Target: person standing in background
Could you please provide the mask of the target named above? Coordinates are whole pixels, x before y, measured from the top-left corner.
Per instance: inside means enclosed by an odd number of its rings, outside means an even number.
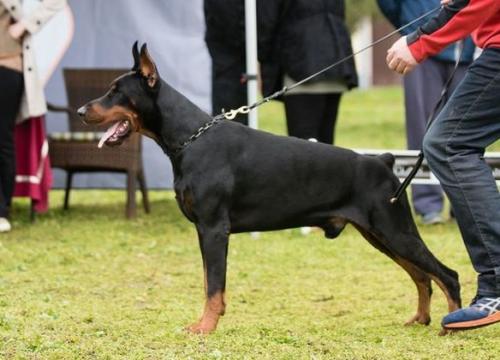
[[[54,15],[66,5],[66,0],[47,0],[41,1],[37,8],[30,14],[23,14],[21,0],[0,0],[0,232],[7,232],[11,230],[11,225],[8,219],[15,181],[14,127],[17,120],[21,121],[30,117],[42,115],[46,112],[46,105],[42,86],[38,77],[35,59],[33,51],[31,35],[35,33]]]
[[[212,61],[212,115],[219,115],[223,109],[227,111],[238,108],[247,104],[246,61],[245,18],[245,0],[204,0],[204,9],[206,29],[205,39]],[[274,52],[276,28],[280,20],[281,9],[288,0],[257,0],[258,54],[259,62],[267,64],[263,69],[263,76],[274,79],[278,67],[274,64],[270,65],[269,59]],[[240,114],[233,120],[248,126],[248,115]],[[270,81],[265,82],[263,92],[268,92],[267,87],[272,86]]]
[[[244,75],[246,71],[244,0],[204,0],[204,7],[206,30],[205,39],[212,61],[212,113],[216,115],[221,113],[222,109],[226,111],[239,108],[247,103],[247,90]],[[248,118],[246,114],[241,114],[235,118],[235,121],[248,125]]]
[[[411,150],[421,150],[427,122],[441,96],[441,92],[453,72],[457,58],[460,52],[458,43],[454,43],[438,54],[425,60],[417,69],[404,77],[403,81],[404,87],[407,147]],[[377,0],[380,10],[395,28],[399,28],[441,5],[439,0]],[[442,214],[444,199],[443,193],[440,185],[412,185],[412,201],[415,212],[421,216],[423,224],[429,225],[443,222]],[[447,93],[451,95],[464,76],[467,68],[472,63],[475,47],[471,38],[467,37],[463,43],[463,49],[459,64]],[[429,19],[424,19],[401,31],[401,35],[406,36],[416,30]]]
[[[261,48],[270,49],[265,59],[261,59],[264,96],[303,79],[337,61],[352,54],[352,49],[349,32],[345,23],[345,2],[337,0],[284,0],[281,5],[279,14],[274,20],[274,34],[261,39],[260,44]],[[329,144],[333,144],[336,121],[341,97],[344,92],[357,86],[358,82],[354,60],[350,60],[327,71],[308,82],[293,89],[285,94],[283,98],[289,135],[305,139],[312,139]],[[275,68],[275,72],[266,72],[266,68]]]

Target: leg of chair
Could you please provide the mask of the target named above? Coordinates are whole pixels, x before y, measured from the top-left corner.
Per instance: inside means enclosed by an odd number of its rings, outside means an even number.
[[[150,206],[147,189],[146,182],[143,170],[140,170],[137,175],[137,178],[139,182],[140,188],[142,194],[143,206],[146,213],[150,213]]]
[[[128,170],[127,175],[127,196],[126,213],[126,217],[130,219],[136,216],[136,201],[135,197],[136,189],[136,177],[134,172]]]
[[[73,172],[69,171],[67,171],[66,182],[65,194],[64,199],[64,204],[63,208],[64,210],[68,210],[69,206],[69,199],[70,191],[72,186]]]

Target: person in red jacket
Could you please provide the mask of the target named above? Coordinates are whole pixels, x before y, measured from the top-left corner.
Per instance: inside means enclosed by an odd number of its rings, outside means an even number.
[[[500,194],[491,170],[483,158],[485,148],[500,138],[500,0],[442,0],[443,7],[437,15],[414,32],[394,43],[388,51],[387,62],[389,68],[401,74],[407,74],[428,57],[436,54],[449,44],[472,34],[475,44],[483,50],[481,56],[471,65],[463,79],[424,137],[423,151],[431,169],[440,181],[452,204],[461,233],[472,263],[478,274],[477,293],[470,306],[453,312],[443,318],[442,327],[453,330],[469,329],[492,324],[500,321]]]

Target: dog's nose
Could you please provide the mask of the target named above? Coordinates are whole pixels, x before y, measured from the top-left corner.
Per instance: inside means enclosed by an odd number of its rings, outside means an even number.
[[[85,116],[86,112],[87,109],[85,105],[81,107],[77,110],[77,114],[81,117]]]

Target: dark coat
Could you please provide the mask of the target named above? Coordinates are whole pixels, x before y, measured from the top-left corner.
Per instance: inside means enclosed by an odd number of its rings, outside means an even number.
[[[281,0],[280,12],[274,20],[275,24],[274,37],[263,33],[258,46],[262,49],[272,49],[272,54],[264,53],[265,58],[259,57],[262,64],[264,86],[266,95],[282,87],[283,74],[287,74],[294,80],[299,81],[341,59],[352,54],[350,35],[345,23],[345,2],[341,0]],[[328,80],[343,80],[349,88],[357,86],[358,82],[354,60],[351,60],[329,70],[310,81],[314,82]],[[263,8],[272,4],[276,9],[278,0],[263,2],[260,8],[262,14],[264,14]],[[258,21],[268,23],[273,22],[262,16]],[[264,15],[272,16],[275,9]],[[272,42],[272,46],[267,45]]]
[[[210,53],[214,57],[218,58],[222,56],[228,63],[232,61],[238,61],[245,65],[245,0],[204,0],[204,9],[206,29],[205,40]],[[259,61],[269,62],[273,53],[273,49],[276,37],[276,30],[283,12],[285,0],[257,0],[258,51]]]
[[[259,60],[261,64],[264,96],[283,88],[283,75],[287,74],[294,80],[299,81],[348,55],[352,54],[349,32],[345,24],[345,0],[257,0],[258,44]],[[245,47],[244,0],[204,0],[204,6],[207,28],[205,39],[211,54],[224,59],[228,66],[233,61],[244,61]],[[311,81],[336,80],[344,80],[349,88],[357,86],[357,76],[354,61],[350,60],[340,66],[333,68]]]
[[[244,7],[244,0],[204,0],[204,10],[206,27],[205,40],[209,49],[223,46],[235,52],[240,52],[245,50],[245,30]]]

